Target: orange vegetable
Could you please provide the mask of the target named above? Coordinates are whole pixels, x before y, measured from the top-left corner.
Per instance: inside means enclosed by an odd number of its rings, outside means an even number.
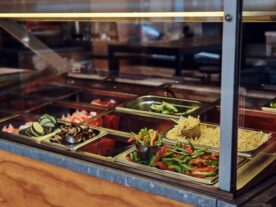
[[[136,140],[135,137],[130,137],[132,138],[129,138],[127,142],[129,143]]]
[[[157,138],[158,132],[156,129],[154,132],[153,130],[153,133],[151,137],[150,144],[150,146],[154,146],[154,143]]]

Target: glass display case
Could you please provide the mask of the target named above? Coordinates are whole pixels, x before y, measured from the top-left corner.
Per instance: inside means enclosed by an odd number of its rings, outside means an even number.
[[[276,58],[275,53],[276,37],[276,6],[273,0],[258,1],[216,0],[154,1],[150,0],[136,1],[123,0],[115,1],[106,0],[58,1],[0,1],[0,18],[1,34],[0,45],[3,57],[0,63],[0,116],[1,138],[87,161],[162,182],[229,199],[241,195],[275,175],[276,93]]]

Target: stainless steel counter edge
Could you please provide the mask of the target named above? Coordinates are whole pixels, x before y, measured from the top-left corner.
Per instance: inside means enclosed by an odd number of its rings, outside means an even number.
[[[4,150],[16,154],[51,164],[62,167],[81,173],[99,178],[108,181],[129,187],[144,191],[150,193],[165,197],[198,207],[213,207],[217,206],[221,207],[236,206],[236,205],[225,202],[216,198],[207,196],[202,194],[190,191],[186,189],[181,189],[167,184],[152,180],[128,173],[124,172],[108,167],[65,156],[51,152],[20,144],[1,139],[0,140],[0,150]]]

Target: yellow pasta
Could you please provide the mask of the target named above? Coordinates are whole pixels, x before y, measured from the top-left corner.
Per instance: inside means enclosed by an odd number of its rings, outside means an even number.
[[[200,128],[201,134],[199,138],[195,139],[189,139],[189,137],[186,137],[182,135],[181,130],[183,126],[184,125],[180,122],[184,119],[180,119],[177,125],[175,125],[172,129],[167,132],[166,137],[169,139],[183,141],[187,141],[187,138],[194,144],[198,145],[207,146],[218,148],[219,148],[220,142],[220,128],[219,126],[215,126],[203,124],[200,124]],[[268,140],[270,135],[261,131],[255,131],[242,129],[238,129],[238,151],[246,151],[253,150],[257,148]]]

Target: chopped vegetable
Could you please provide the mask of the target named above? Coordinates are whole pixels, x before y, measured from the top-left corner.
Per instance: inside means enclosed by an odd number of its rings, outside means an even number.
[[[162,139],[160,134],[159,134],[157,130],[150,129],[144,128],[140,130],[138,134],[133,133],[133,132],[131,133],[132,137],[127,141],[130,142],[131,142],[135,140],[137,144],[138,144],[145,147],[152,147],[156,146],[158,147],[163,145]]]
[[[276,108],[276,102],[271,102],[270,105],[271,108]]]
[[[168,115],[185,115],[189,114],[193,112],[199,108],[199,106],[195,105],[183,112],[183,111],[181,112],[173,105],[164,101],[159,104],[152,104],[150,107],[150,109],[154,112],[163,114]]]
[[[156,153],[151,156],[149,160],[144,160],[140,158],[136,150],[131,152],[127,157],[128,160],[153,167],[159,168],[159,169],[172,171],[178,173],[185,174],[190,176],[202,178],[209,177],[215,177],[218,173],[218,161],[219,157],[217,152],[210,152],[205,149],[196,148],[190,144],[177,143],[175,147],[171,146],[167,146],[165,145],[160,148]],[[140,135],[144,135],[145,131],[141,131]],[[139,141],[144,140],[140,136]]]

